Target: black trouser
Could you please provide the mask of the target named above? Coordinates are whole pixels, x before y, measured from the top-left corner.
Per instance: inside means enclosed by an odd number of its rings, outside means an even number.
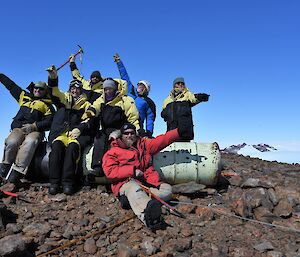
[[[110,128],[112,129],[101,130],[96,136],[94,140],[94,146],[92,158],[92,168],[99,174],[95,174],[95,175],[100,176],[104,176],[104,173],[102,167],[102,158],[109,148],[109,144],[108,139],[109,136],[112,131],[117,130],[114,128]]]
[[[50,184],[56,184],[66,186],[75,186],[77,169],[80,156],[80,148],[79,144],[75,143],[70,143],[66,148],[62,141],[54,141],[52,145],[52,149],[49,156],[49,172],[50,170],[49,178]]]

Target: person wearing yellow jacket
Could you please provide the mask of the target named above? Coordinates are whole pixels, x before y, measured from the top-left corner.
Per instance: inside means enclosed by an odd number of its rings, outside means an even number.
[[[11,126],[11,132],[5,141],[4,153],[0,169],[0,180],[6,178],[16,186],[18,186],[21,178],[27,174],[28,168],[38,145],[44,138],[44,132],[50,129],[51,124],[55,111],[48,93],[48,88],[46,83],[41,81],[34,83],[32,82],[27,88],[29,92],[19,87],[18,85],[5,75],[1,73],[0,76],[0,81],[9,91],[12,96],[13,96],[20,106],[19,111],[13,119]]]
[[[85,80],[83,76],[80,73],[76,65],[75,60],[75,56],[71,54],[70,59],[70,67],[72,74],[73,78],[78,80],[81,81],[82,85],[83,85],[82,92],[86,95],[89,102],[92,103],[99,97],[102,95],[103,91],[103,83],[104,79],[101,75],[100,71],[97,70],[92,72],[89,80]]]
[[[196,94],[190,92],[186,85],[183,77],[177,77],[173,82],[173,88],[171,91],[169,96],[164,101],[162,109],[161,116],[167,124],[167,131],[179,128],[186,131],[181,137],[178,141],[189,141],[194,139],[193,121],[192,116],[192,112],[191,108],[197,104],[201,102],[205,102],[209,100],[209,95],[204,93]]]
[[[103,88],[104,92],[103,96],[97,99],[89,109],[89,111],[93,112],[95,115],[99,115],[100,119],[101,130],[97,134],[94,141],[94,148],[92,160],[92,167],[94,170],[94,175],[100,176],[104,175],[102,168],[102,158],[106,151],[108,150],[109,140],[116,137],[115,132],[121,128],[123,124],[130,123],[134,125],[139,129],[139,118],[138,111],[136,107],[134,99],[126,95],[127,91],[127,82],[121,79],[117,79],[107,78],[103,84]],[[119,88],[123,89],[120,91],[117,89]]]
[[[85,112],[91,105],[88,101],[86,96],[82,91],[82,85],[81,81],[75,79],[70,82],[69,91],[64,93],[59,90],[58,85],[57,71],[53,65],[48,71],[49,75],[48,83],[51,90],[51,98],[58,109],[54,117],[50,131],[49,138],[52,147],[49,157],[49,180],[50,182],[49,193],[53,195],[59,193],[62,185],[63,193],[70,195],[75,193],[78,168],[78,164],[84,147],[92,143],[92,137],[89,132],[91,119],[86,116]]]

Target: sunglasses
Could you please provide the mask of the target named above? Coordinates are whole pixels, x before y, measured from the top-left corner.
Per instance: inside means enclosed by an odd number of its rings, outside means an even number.
[[[134,131],[130,131],[126,132],[123,132],[124,135],[136,135],[136,132]]]
[[[35,91],[36,90],[44,91],[46,89],[39,87],[34,87]]]
[[[185,85],[185,83],[183,82],[178,82],[175,84],[180,85]]]

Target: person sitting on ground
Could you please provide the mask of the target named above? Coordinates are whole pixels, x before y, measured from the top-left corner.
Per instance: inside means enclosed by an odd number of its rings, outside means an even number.
[[[47,70],[49,73],[48,83],[51,90],[51,98],[58,109],[54,117],[49,136],[49,141],[52,147],[49,157],[49,182],[50,180],[49,194],[55,195],[61,191],[61,185],[64,193],[68,195],[75,193],[78,168],[78,164],[84,147],[92,143],[92,138],[89,133],[91,119],[86,117],[85,113],[91,104],[87,100],[86,95],[82,93],[82,85],[81,81],[74,79],[70,81],[69,91],[65,93],[61,92],[58,87],[58,81],[56,68],[53,66]]]
[[[0,74],[0,82],[8,89],[12,96],[16,99],[20,106],[19,111],[13,119],[11,126],[12,131],[6,139],[5,142],[3,159],[0,168],[0,176],[4,179],[8,176],[8,181],[12,183],[17,187],[20,186],[20,179],[24,177],[28,172],[28,168],[38,145],[44,139],[44,132],[50,129],[51,124],[55,110],[54,109],[50,98],[48,92],[47,86],[45,82],[40,81],[36,83],[31,82],[27,88],[29,92],[24,90],[4,74]]]
[[[146,122],[145,132],[139,130],[139,135],[142,136],[144,135],[148,137],[152,137],[154,128],[154,123],[156,116],[156,106],[152,99],[148,97],[150,91],[151,85],[148,81],[144,80],[140,80],[137,84],[136,89],[132,84],[126,69],[117,52],[114,57],[114,61],[116,62],[121,78],[122,79],[127,81],[128,85],[128,95],[132,97],[135,101],[139,114],[139,122],[141,130]]]
[[[165,201],[170,200],[172,193],[172,188],[169,184],[162,182],[158,172],[154,170],[152,162],[152,156],[164,148],[177,140],[184,131],[180,128],[169,131],[165,134],[157,136],[156,138],[150,139],[144,137],[142,138],[138,136],[134,125],[126,123],[121,127],[120,132],[121,136],[112,141],[111,145],[111,149],[107,151],[103,158],[103,169],[106,177],[112,181],[112,190],[114,194],[119,200],[123,208],[128,208],[128,203],[133,211],[142,222],[148,227],[153,230],[159,229],[162,225],[161,212],[161,204],[156,200],[150,198],[141,188],[140,183],[150,186],[150,191]]]
[[[101,130],[97,134],[94,140],[94,147],[92,159],[92,167],[94,171],[94,176],[104,176],[102,168],[102,158],[104,154],[108,149],[109,145],[109,140],[114,137],[114,131],[120,129],[124,123],[128,122],[135,125],[139,129],[138,112],[134,100],[130,97],[126,95],[127,86],[122,86],[123,91],[118,90],[120,84],[128,84],[124,80],[108,78],[103,82],[104,95],[96,100],[93,104],[89,109],[88,112],[92,112],[95,113],[91,116],[98,116],[100,112],[100,118]]]
[[[183,134],[179,141],[185,141],[187,142],[194,139],[193,121],[191,108],[197,104],[201,102],[205,102],[209,100],[209,95],[204,93],[197,94],[191,93],[187,87],[186,88],[185,82],[183,77],[177,77],[173,82],[173,88],[171,91],[169,96],[164,101],[162,109],[161,116],[167,124],[167,131],[174,129],[181,126],[185,126],[189,128],[185,134]]]

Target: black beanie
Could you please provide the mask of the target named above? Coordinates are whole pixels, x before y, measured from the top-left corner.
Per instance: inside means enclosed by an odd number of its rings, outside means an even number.
[[[120,130],[122,134],[123,134],[125,130],[130,129],[134,130],[135,132],[136,130],[136,128],[133,124],[129,123],[125,123],[121,128]]]
[[[90,77],[90,79],[94,77],[95,77],[101,80],[102,79],[101,74],[99,71],[93,71]]]

